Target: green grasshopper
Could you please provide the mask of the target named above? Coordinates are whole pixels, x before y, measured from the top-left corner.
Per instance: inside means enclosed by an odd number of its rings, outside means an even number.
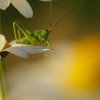
[[[23,25],[18,21],[14,21],[13,23],[13,27],[15,38],[17,44],[22,44],[31,45],[35,45],[40,44],[38,45],[42,44],[43,46],[43,44],[49,46],[49,42],[48,38],[50,33],[51,33],[51,29],[50,31],[51,27],[51,17],[52,13],[51,15],[52,9],[52,1],[50,4],[50,17],[49,24],[50,28],[49,29],[45,29],[37,30],[33,32],[29,31],[28,29],[23,26],[25,25]],[[74,9],[75,10],[71,9],[68,13],[63,16],[55,25],[56,26],[67,16],[69,15],[74,11],[76,10]],[[53,28],[55,28],[54,26]],[[22,36],[23,34],[23,38]]]
[[[40,46],[40,44],[49,46],[49,42],[48,38],[50,33],[51,33],[51,27],[49,29],[43,29],[37,30],[33,32],[29,31],[25,26],[24,28],[24,24],[23,26],[19,21],[14,21],[13,23],[13,27],[15,38],[17,44],[22,44],[31,45],[35,45],[39,44]],[[52,11],[51,13],[52,7],[52,2],[50,2],[50,20],[51,19],[51,15]],[[51,20],[49,21],[50,27],[51,25]],[[24,35],[23,36],[23,37],[20,36]]]
[[[49,45],[48,37],[51,31],[47,29],[45,29],[37,30],[33,32],[30,31],[26,28],[18,21],[14,21],[13,24],[14,33],[16,41],[17,44],[21,44],[32,45],[40,44]],[[21,32],[23,34],[23,38],[21,34]],[[18,33],[18,37],[17,35]]]

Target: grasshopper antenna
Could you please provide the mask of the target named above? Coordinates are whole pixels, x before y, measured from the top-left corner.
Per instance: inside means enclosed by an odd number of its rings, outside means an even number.
[[[82,4],[76,7],[74,7],[70,10],[63,16],[62,16],[52,28],[54,30],[56,26],[60,24],[65,18],[69,16],[80,8],[80,7],[85,5],[86,4],[82,1],[84,0],[82,0],[81,3]]]
[[[49,5],[49,30],[50,32],[52,28],[54,30],[56,26],[60,24],[62,21],[63,20],[68,16],[74,12],[75,12],[76,9],[80,7],[75,7],[67,12],[65,15],[60,18],[54,26],[52,26],[52,16],[53,4],[53,0],[52,0]]]
[[[61,23],[64,19],[72,14],[76,9],[74,8],[70,10],[65,14],[65,15],[60,18],[61,19],[57,21],[57,23],[51,28],[55,29],[55,27]]]

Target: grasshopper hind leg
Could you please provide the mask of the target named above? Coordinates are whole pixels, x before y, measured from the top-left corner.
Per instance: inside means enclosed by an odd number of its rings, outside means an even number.
[[[24,37],[18,40],[17,41],[18,44],[22,44],[31,45],[31,43],[28,39],[27,37]]]

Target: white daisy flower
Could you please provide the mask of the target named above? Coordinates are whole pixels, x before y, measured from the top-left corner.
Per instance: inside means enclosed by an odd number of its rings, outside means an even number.
[[[14,42],[10,44],[8,44],[6,40],[4,35],[0,35],[0,54],[1,58],[4,57],[9,53],[11,53],[15,55],[23,58],[27,58],[28,56],[28,54],[33,54],[42,53],[46,53],[52,50],[48,48],[43,46],[34,46],[19,44],[17,44]]]
[[[5,10],[9,7],[10,3],[24,16],[27,18],[29,18],[33,16],[33,11],[31,7],[27,1],[28,0],[0,0],[0,9]]]

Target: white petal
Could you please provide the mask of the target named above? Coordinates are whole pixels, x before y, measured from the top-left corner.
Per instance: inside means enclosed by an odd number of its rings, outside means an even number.
[[[29,54],[44,53],[46,53],[52,50],[44,46],[31,46],[23,44],[13,44],[12,47],[20,47],[21,49],[21,46],[23,50]]]
[[[0,0],[0,9],[5,10],[7,7],[8,9],[8,7],[10,4],[10,0]]]
[[[22,46],[27,46],[24,44],[19,44],[15,43],[11,44],[10,42],[11,47],[15,47]]]
[[[41,51],[31,46],[24,46],[23,48],[27,53],[32,54],[41,53]]]
[[[25,51],[29,53],[35,54],[36,53],[46,53],[52,51],[52,49],[50,49],[44,46],[31,46],[23,44],[16,44],[15,40],[11,42],[10,43],[10,44],[12,47],[23,46]]]
[[[26,50],[25,52],[21,46],[16,46],[18,47],[10,47],[6,49],[2,50],[5,51],[9,52],[15,55],[23,58],[27,58],[28,56]]]
[[[33,15],[33,11],[31,7],[27,1],[28,0],[10,0],[13,6],[24,16],[28,18],[32,17]]]
[[[0,51],[4,48],[6,41],[5,37],[3,36],[5,35],[0,34]]]
[[[23,58],[27,58],[28,56],[28,54],[32,54],[43,53],[47,53],[51,51],[52,50],[46,47],[40,46],[26,46],[21,44],[21,45],[16,46],[18,45],[16,45],[12,47],[10,47],[6,49],[5,49],[1,52],[5,51],[9,52],[15,55]]]
[[[50,51],[51,49],[45,47],[39,46],[40,47],[36,46],[24,46],[24,50],[28,53],[33,54],[40,53],[44,53]]]
[[[44,46],[33,46],[41,52],[39,53],[47,53],[51,51],[53,50],[49,48]]]
[[[21,44],[16,45],[18,44],[11,46],[14,47],[18,48],[19,47],[23,49],[23,52],[24,50],[27,54],[31,54],[40,53],[40,52],[41,51],[36,48],[32,46],[28,46]]]

